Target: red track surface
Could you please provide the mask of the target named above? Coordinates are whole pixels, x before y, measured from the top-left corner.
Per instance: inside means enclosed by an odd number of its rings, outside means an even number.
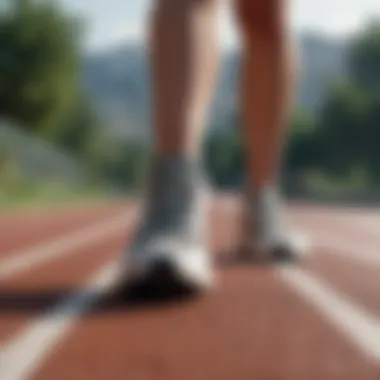
[[[219,286],[213,294],[200,298],[168,303],[131,303],[121,297],[110,294],[98,299],[98,303],[83,316],[71,322],[71,326],[39,360],[35,366],[20,376],[3,380],[88,380],[124,379],[159,380],[231,380],[263,380],[380,379],[380,360],[372,358],[322,312],[320,308],[304,298],[282,278],[279,268],[231,263],[219,267]],[[330,289],[348,297],[354,306],[364,310],[380,324],[380,255],[364,259],[380,246],[380,215],[375,212],[346,210],[302,206],[293,208],[290,212],[297,225],[318,236],[318,243],[324,243],[314,249],[314,254],[302,269],[322,280]],[[118,256],[132,230],[131,226],[122,233],[104,238],[101,243],[89,241],[86,246],[9,278],[0,279],[0,380],[5,376],[5,363],[1,360],[8,347],[34,323],[44,317],[49,317],[52,308],[77,292],[95,272]],[[88,210],[78,210],[22,216],[7,217],[0,220],[0,258],[11,257],[22,250],[69,234],[120,213],[124,207],[127,215],[130,206],[118,205]],[[217,201],[211,213],[211,241],[215,253],[231,255],[238,236],[237,222],[239,211],[235,201],[222,199]],[[10,357],[21,368],[34,351],[32,345],[23,357],[15,355]],[[331,236],[341,238],[339,247]]]

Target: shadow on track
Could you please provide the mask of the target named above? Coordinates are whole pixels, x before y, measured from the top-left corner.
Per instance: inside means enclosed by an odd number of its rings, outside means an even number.
[[[49,310],[59,303],[71,296],[75,292],[71,289],[53,289],[44,291],[44,290],[33,291],[25,289],[26,290],[18,290],[0,291],[0,316],[6,314],[22,313],[26,315],[43,313]]]
[[[95,304],[86,314],[90,315],[106,313],[122,312],[140,309],[147,310],[152,309],[165,308],[173,306],[178,307],[194,300],[199,300],[203,298],[184,288],[180,289],[176,287],[174,291],[170,288],[161,287],[139,286],[126,290],[121,287],[115,289],[105,294],[98,294],[94,291],[83,292],[83,299],[90,298],[98,300]],[[54,289],[33,291],[28,289],[0,291],[0,316],[8,314],[16,314],[31,315],[49,313],[54,310],[57,312],[56,306],[64,302],[71,297],[78,294],[78,290],[71,288],[58,288]],[[250,264],[242,259],[232,252],[221,252],[214,257],[217,257],[216,264],[219,269],[224,269],[242,267],[246,267]],[[70,308],[66,309],[59,308],[57,313],[68,315],[72,312]],[[250,262],[256,266],[261,264]]]
[[[84,299],[96,299],[97,303],[85,314],[97,314],[111,312],[140,308],[151,308],[166,307],[171,304],[174,305],[192,298],[192,294],[185,291],[166,293],[144,288],[126,291],[117,289],[105,294],[94,291],[83,292],[80,296]],[[16,315],[31,316],[37,316],[53,312],[65,315],[72,315],[72,308],[57,308],[57,305],[64,303],[73,296],[77,295],[75,292],[68,289],[54,289],[45,291],[43,290],[34,291],[26,290],[8,291],[0,294],[0,317],[9,315],[11,317]]]

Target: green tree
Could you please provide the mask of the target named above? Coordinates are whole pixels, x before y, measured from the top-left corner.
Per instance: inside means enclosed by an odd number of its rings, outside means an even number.
[[[148,150],[145,145],[137,142],[127,141],[120,141],[108,138],[99,134],[90,143],[86,160],[93,181],[102,183],[118,191],[136,191],[142,187],[148,166]]]
[[[97,115],[91,104],[85,95],[78,95],[74,105],[71,109],[65,116],[61,118],[61,122],[56,127],[49,130],[45,136],[46,138],[60,147],[78,157],[84,157],[89,153],[90,145],[97,134],[100,134],[99,127],[100,127]]]
[[[380,19],[374,19],[359,33],[355,36],[349,45],[349,52],[348,56],[349,62],[349,69],[350,81],[354,84],[372,93],[376,96],[380,96]]]
[[[231,126],[230,131],[222,132],[217,132],[211,133],[206,141],[205,148],[205,162],[208,173],[212,182],[219,187],[234,187],[241,184],[243,177],[243,164],[244,166],[243,149],[241,139],[236,127],[236,124]]]
[[[13,10],[0,16],[0,91],[0,114],[14,119],[25,127],[42,134],[59,124],[63,115],[70,111],[75,102],[78,85],[78,66],[79,62],[78,33],[78,25],[73,18],[66,15],[58,7],[55,2],[38,2],[27,0],[19,0]]]
[[[365,91],[361,88],[348,83],[332,86],[320,111],[319,126],[318,131],[321,149],[321,162],[324,166],[326,171],[336,176],[341,177],[347,176],[353,167],[362,167],[366,166],[368,156],[375,152],[368,151],[370,137],[369,130],[370,126],[369,121],[373,104],[373,98]]]
[[[296,173],[317,168],[320,167],[321,147],[320,135],[318,133],[315,117],[311,114],[306,112],[296,111],[290,122],[290,133],[285,152],[286,154],[285,170],[287,173],[291,172]]]
[[[345,83],[334,84],[328,91],[324,102],[320,110],[318,124],[318,134],[321,145],[321,157],[325,170],[331,175],[343,178],[358,170],[365,173],[373,184],[380,184],[380,157],[379,153],[380,129],[380,29],[380,20],[370,22],[363,30],[354,37],[349,45],[348,56],[349,77]]]

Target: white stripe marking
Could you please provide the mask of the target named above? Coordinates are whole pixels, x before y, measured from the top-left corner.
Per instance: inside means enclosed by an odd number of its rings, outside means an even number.
[[[367,355],[367,357],[377,363],[380,363],[380,321],[354,303],[345,295],[331,289],[329,286],[316,276],[306,271],[296,268],[284,268],[279,270],[283,279],[299,294],[308,302],[310,302],[340,331],[353,343]]]
[[[58,258],[69,252],[75,253],[79,249],[93,243],[98,242],[107,237],[113,236],[125,230],[126,228],[126,223],[130,223],[132,219],[131,214],[126,217],[123,211],[123,215],[115,217],[88,227],[78,232],[70,233],[70,234],[33,248],[14,253],[11,257],[0,260],[0,280],[7,279],[13,275],[18,274],[36,266],[41,265]]]
[[[115,285],[117,278],[117,267],[114,262],[99,271],[80,291],[56,306],[48,313],[30,324],[7,345],[3,347],[0,353],[0,380],[26,380],[30,378],[39,367],[49,354],[50,355],[59,342],[70,330],[75,325],[76,321],[109,291]]]

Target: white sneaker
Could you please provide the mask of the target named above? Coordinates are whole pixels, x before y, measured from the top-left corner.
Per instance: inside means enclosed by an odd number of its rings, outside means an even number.
[[[145,286],[164,289],[170,291],[178,289],[185,289],[193,291],[202,291],[211,287],[214,279],[211,259],[207,248],[205,231],[206,193],[199,170],[195,164],[179,157],[163,159],[158,159],[153,165],[146,208],[141,225],[130,248],[123,254],[122,269],[123,282],[128,286]]]
[[[246,223],[242,250],[244,255],[259,260],[280,262],[297,261],[303,259],[310,253],[309,241],[305,235],[294,231],[285,223],[285,219],[282,213],[282,206],[279,195],[275,189],[269,188],[263,188],[253,194],[248,194],[246,199],[248,203],[248,215],[244,222]]]

